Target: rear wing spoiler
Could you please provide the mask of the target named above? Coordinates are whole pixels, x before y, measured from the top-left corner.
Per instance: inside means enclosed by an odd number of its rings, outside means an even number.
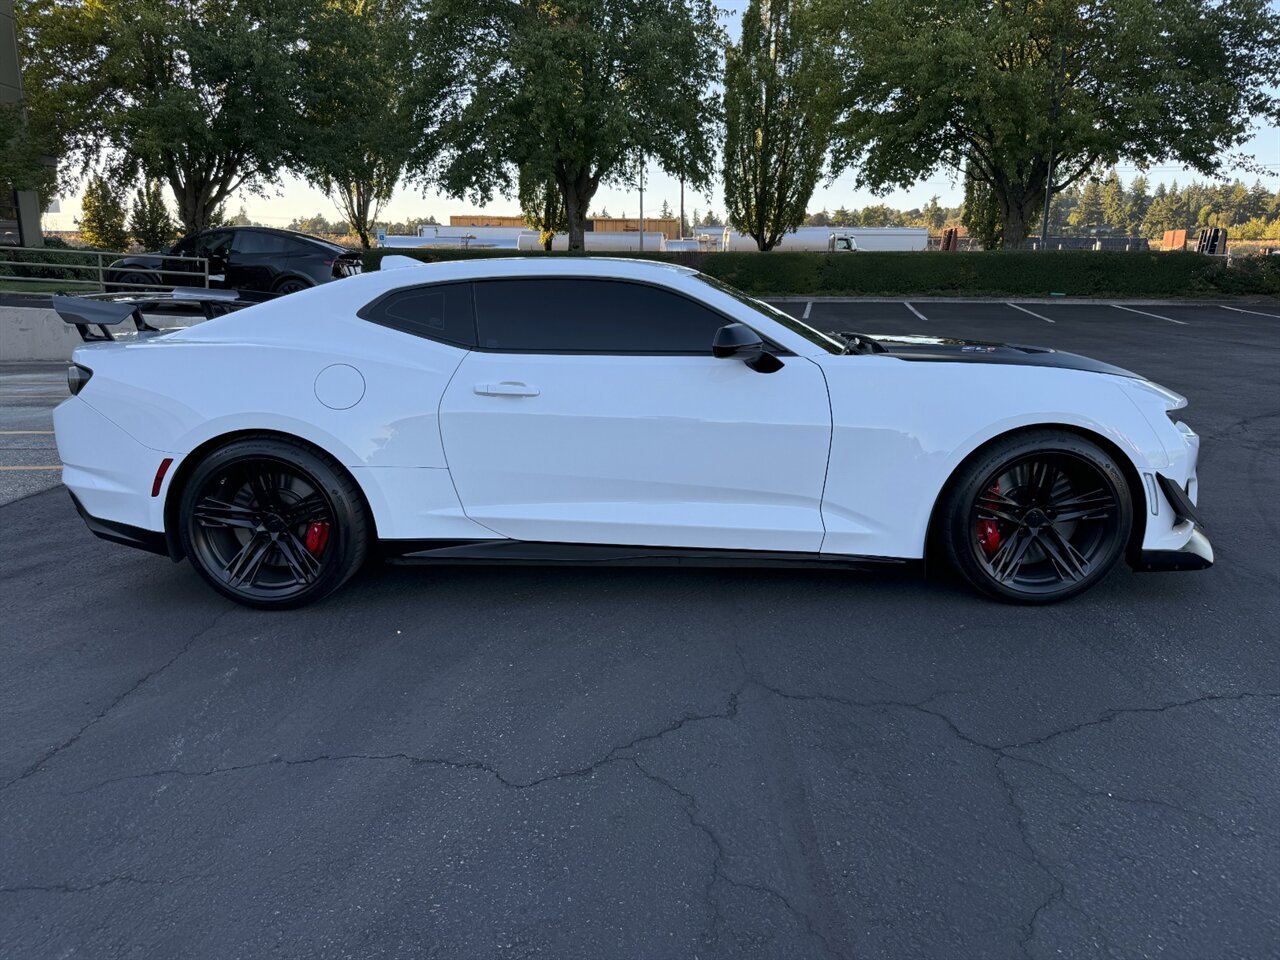
[[[199,305],[206,320],[274,299],[279,295],[252,291],[219,290],[200,288],[176,288],[169,293],[86,295],[53,295],[52,307],[67,324],[74,325],[84,343],[115,340],[110,328],[131,319],[138,334],[166,332],[147,322],[142,311],[163,303]]]

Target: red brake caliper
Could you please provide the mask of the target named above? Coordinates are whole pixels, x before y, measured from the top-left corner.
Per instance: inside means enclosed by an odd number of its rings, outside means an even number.
[[[978,542],[982,549],[989,555],[994,554],[999,548],[1001,539],[997,520],[992,519],[979,519],[977,526],[977,532]],[[998,495],[1000,491],[998,483],[989,488],[989,492]]]
[[[305,539],[305,545],[308,551],[315,556],[322,554],[327,544],[330,530],[330,525],[328,521],[316,521],[310,523],[307,529]]]

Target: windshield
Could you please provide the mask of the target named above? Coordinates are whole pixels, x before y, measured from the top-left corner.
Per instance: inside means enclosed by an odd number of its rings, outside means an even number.
[[[750,296],[722,281],[698,272],[697,279],[707,284],[791,331],[796,334],[834,354],[841,354],[845,352],[845,345],[805,324],[801,321],[763,301]]]

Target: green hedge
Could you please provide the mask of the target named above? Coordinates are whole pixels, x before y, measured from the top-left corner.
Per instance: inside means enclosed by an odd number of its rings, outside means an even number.
[[[1232,262],[1191,253],[1060,251],[1019,251],[972,253],[900,252],[817,253],[776,251],[765,254],[755,252],[627,254],[632,257],[685,264],[756,295],[787,296],[1003,296],[1042,297],[1057,293],[1073,297],[1210,297],[1228,295],[1280,295],[1280,257],[1241,258]],[[574,256],[566,253],[405,249],[379,249],[364,252],[365,270],[376,270],[383,255],[399,254],[428,262],[509,256]]]

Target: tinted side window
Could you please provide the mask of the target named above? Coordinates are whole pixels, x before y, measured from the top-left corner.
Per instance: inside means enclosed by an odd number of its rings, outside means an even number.
[[[470,283],[455,283],[402,289],[385,294],[358,311],[358,316],[370,322],[421,337],[468,347],[476,346],[476,335]]]
[[[291,252],[289,248],[289,241],[285,238],[270,234],[257,231],[248,230],[235,232],[232,248],[233,252],[241,256],[264,255],[282,255]]]
[[[523,279],[474,282],[476,316],[481,349],[522,352],[642,354],[709,354],[715,331],[730,321],[714,311],[680,295],[656,287],[622,281],[587,279]]]

